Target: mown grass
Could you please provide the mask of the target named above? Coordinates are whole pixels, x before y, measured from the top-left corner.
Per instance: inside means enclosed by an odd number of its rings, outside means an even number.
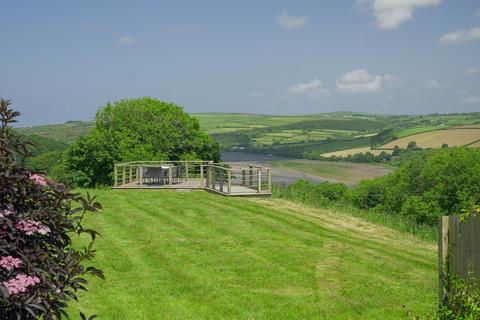
[[[93,279],[89,291],[81,296],[81,303],[70,308],[74,317],[78,310],[99,315],[101,319],[396,319],[407,318],[405,307],[418,315],[431,314],[435,307],[437,291],[436,272],[436,254],[433,244],[341,213],[311,208],[277,199],[232,199],[201,192],[182,193],[155,191],[94,190],[104,207],[100,215],[87,216],[86,226],[97,229],[102,235],[97,243],[98,254],[94,263],[105,271],[106,281]]]

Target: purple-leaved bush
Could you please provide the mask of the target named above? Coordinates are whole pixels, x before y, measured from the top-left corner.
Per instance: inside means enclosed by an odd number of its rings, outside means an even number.
[[[10,128],[10,124],[16,121],[19,113],[9,109],[10,101],[0,99],[0,319],[59,319],[67,316],[65,309],[69,301],[76,299],[78,290],[85,290],[88,283],[85,277],[88,273],[103,278],[102,271],[91,266],[86,266],[85,262],[94,256],[93,245],[97,232],[83,227],[82,222],[85,212],[97,212],[101,207],[90,194],[84,197],[76,193],[72,193],[65,187],[47,179],[41,173],[31,172],[21,165],[18,159],[28,157],[28,144]],[[89,245],[82,248],[73,247],[71,235],[89,234],[91,239]],[[82,319],[86,319],[85,315],[80,314]]]

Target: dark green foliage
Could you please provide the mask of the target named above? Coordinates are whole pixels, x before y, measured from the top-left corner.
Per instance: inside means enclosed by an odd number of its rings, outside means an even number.
[[[407,146],[407,149],[413,149],[417,148],[417,143],[414,141],[410,141]]]
[[[50,174],[51,170],[58,160],[60,159],[62,151],[68,148],[68,144],[64,142],[59,141],[43,137],[36,134],[31,135],[24,137],[33,144],[33,145],[28,148],[32,156],[24,159],[24,163],[26,167],[34,171]]]
[[[285,190],[281,190],[282,196],[292,199],[298,198],[299,200],[314,204],[348,204],[362,210],[378,212],[382,214],[395,215],[414,226],[426,225],[432,227],[436,225],[438,216],[458,213],[462,209],[480,201],[480,150],[465,148],[449,148],[426,152],[418,152],[391,174],[371,180],[364,180],[355,188],[347,191],[346,186],[343,190],[335,184],[323,184],[316,186],[307,182],[299,182],[289,185]],[[326,196],[325,190],[329,190],[335,186],[337,192],[332,193],[341,197]]]
[[[316,185],[310,182],[304,180],[300,180],[283,188],[276,186],[274,190],[275,195],[286,199],[298,201],[308,204],[318,206],[325,206],[334,202],[347,202],[349,191],[348,187],[344,184],[340,183],[329,183],[327,182]]]
[[[469,207],[473,204],[480,201],[480,150],[464,148],[451,148],[433,151],[428,153],[420,153],[411,160],[405,163],[396,171],[384,177],[362,182],[354,192],[353,203],[359,207],[366,209],[376,209],[386,213],[402,215],[418,224],[436,225],[438,215],[447,215],[459,212],[462,208]]]
[[[480,319],[480,289],[478,286],[478,282],[474,279],[463,280],[448,272],[443,275],[443,282],[447,293],[443,302],[437,313],[437,319],[442,320],[455,320],[459,319],[466,320],[475,320]]]
[[[376,135],[370,138],[370,144],[372,148],[376,148],[379,146],[386,144],[391,141],[395,140],[397,138],[394,134],[394,130],[392,129],[385,129]]]
[[[164,102],[150,98],[142,98],[138,99],[128,99],[109,104],[98,111],[96,117],[96,127],[91,133],[78,139],[65,153],[62,161],[54,171],[59,174],[63,181],[83,187],[101,185],[110,185],[112,181],[113,166],[115,162],[146,160],[190,160],[197,159],[218,161],[219,157],[219,148],[217,143],[206,133],[200,129],[198,121],[184,112],[182,108],[174,104]]]
[[[31,320],[36,319],[60,319],[66,315],[66,308],[72,299],[77,300],[78,290],[87,290],[87,274],[103,278],[103,272],[93,267],[84,265],[86,261],[94,257],[93,242],[98,234],[95,230],[85,229],[81,224],[86,211],[95,212],[102,207],[90,195],[85,198],[78,194],[71,193],[64,186],[48,180],[41,175],[26,169],[17,159],[29,157],[30,145],[23,141],[23,137],[16,134],[9,126],[19,114],[9,109],[9,102],[0,98],[0,225],[2,226],[0,234],[0,268],[0,320],[19,319]],[[86,247],[73,246],[71,235],[89,234],[90,242]],[[15,264],[5,264],[5,260],[14,260]]]

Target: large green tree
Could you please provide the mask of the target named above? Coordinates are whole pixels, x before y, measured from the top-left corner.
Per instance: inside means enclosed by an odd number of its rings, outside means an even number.
[[[89,135],[79,138],[65,153],[63,158],[53,175],[63,177],[63,181],[82,186],[110,185],[112,180],[113,163],[123,161],[148,160],[209,160],[218,161],[220,157],[218,144],[205,132],[200,129],[198,120],[185,113],[182,108],[172,103],[168,103],[150,98],[141,98],[137,99],[126,99],[107,105],[99,110],[96,115],[96,127]]]

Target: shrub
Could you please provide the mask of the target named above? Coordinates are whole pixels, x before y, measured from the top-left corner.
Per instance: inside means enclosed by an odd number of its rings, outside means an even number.
[[[20,114],[9,109],[9,101],[1,99],[0,104],[0,278],[0,319],[60,319],[66,312],[67,303],[72,299],[77,299],[77,290],[86,290],[87,281],[85,275],[90,274],[103,277],[102,272],[92,266],[86,267],[83,262],[93,257],[94,251],[92,246],[97,233],[82,226],[83,215],[88,211],[96,212],[101,206],[90,195],[85,198],[77,194],[71,193],[63,186],[46,179],[40,174],[25,169],[17,160],[22,157],[28,157],[28,146],[8,126]],[[89,234],[92,240],[88,246],[76,249],[72,245],[71,234]]]

